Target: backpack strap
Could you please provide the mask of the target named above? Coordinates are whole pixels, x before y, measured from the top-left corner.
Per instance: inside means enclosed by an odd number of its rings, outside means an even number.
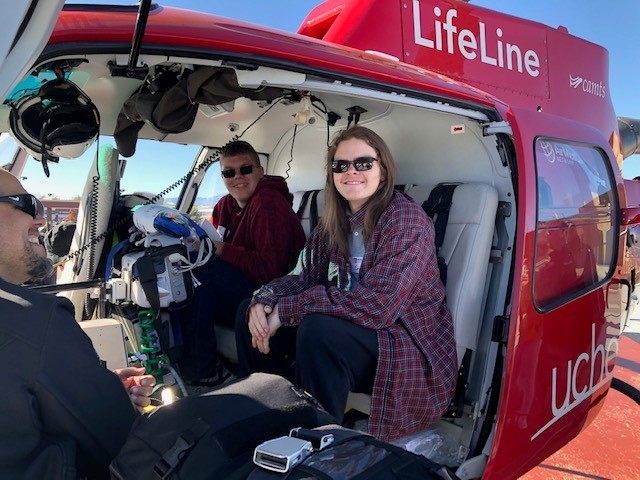
[[[167,479],[179,464],[187,452],[193,448],[201,437],[208,431],[210,427],[203,419],[199,417],[191,428],[179,435],[176,441],[162,456],[153,466],[153,471],[159,479]]]
[[[139,280],[148,301],[156,317],[160,311],[160,300],[157,285],[157,276],[154,265],[153,259],[151,255],[144,255],[137,260],[135,264],[139,275]]]

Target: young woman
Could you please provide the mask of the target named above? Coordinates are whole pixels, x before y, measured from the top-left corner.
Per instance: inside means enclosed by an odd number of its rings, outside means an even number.
[[[327,159],[326,205],[320,225],[312,232],[293,272],[264,286],[254,293],[248,313],[240,306],[236,326],[238,350],[241,373],[265,371],[293,377],[296,384],[314,395],[327,410],[341,422],[350,391],[372,394],[369,432],[380,439],[394,439],[436,422],[446,409],[454,392],[457,364],[452,320],[445,303],[445,291],[439,277],[434,241],[434,228],[429,218],[414,201],[394,189],[395,165],[387,145],[376,133],[364,127],[355,126],[340,133],[329,148]]]

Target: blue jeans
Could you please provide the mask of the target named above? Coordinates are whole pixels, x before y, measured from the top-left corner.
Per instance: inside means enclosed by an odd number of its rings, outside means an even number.
[[[184,349],[182,357],[179,363],[181,375],[188,380],[194,380],[212,376],[216,373],[217,357],[217,345],[214,324],[224,324],[233,328],[235,324],[235,317],[238,306],[244,299],[250,296],[258,286],[246,278],[242,272],[230,264],[218,259],[212,259],[208,263],[194,271],[194,275],[202,284],[196,289],[191,302],[185,308],[172,312],[172,318],[178,318],[181,323],[184,341]]]

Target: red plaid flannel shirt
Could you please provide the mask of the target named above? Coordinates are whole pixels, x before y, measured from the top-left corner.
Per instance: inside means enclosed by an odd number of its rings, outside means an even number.
[[[349,259],[336,248],[330,249],[320,234],[320,227],[314,230],[299,258],[298,265],[291,274],[273,281],[256,292],[252,301],[274,306],[277,302],[282,325],[298,325],[304,316],[311,313],[320,313],[345,318],[377,332],[379,355],[372,396],[369,430],[372,435],[385,440],[395,439],[435,423],[445,411],[453,395],[457,372],[457,360],[452,319],[445,302],[445,290],[439,278],[434,241],[434,228],[430,219],[414,201],[400,192],[395,193],[367,242],[360,272],[361,284],[349,291]],[[363,209],[350,217],[351,224],[363,224],[364,213]]]

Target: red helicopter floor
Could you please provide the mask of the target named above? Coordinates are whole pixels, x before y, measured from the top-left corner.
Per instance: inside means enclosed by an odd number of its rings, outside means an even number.
[[[618,391],[609,390],[603,407],[593,422],[588,425],[575,439],[523,476],[520,480],[586,480],[636,480],[640,479],[640,405]],[[640,333],[625,333],[620,339],[620,350],[614,376],[640,390]]]

